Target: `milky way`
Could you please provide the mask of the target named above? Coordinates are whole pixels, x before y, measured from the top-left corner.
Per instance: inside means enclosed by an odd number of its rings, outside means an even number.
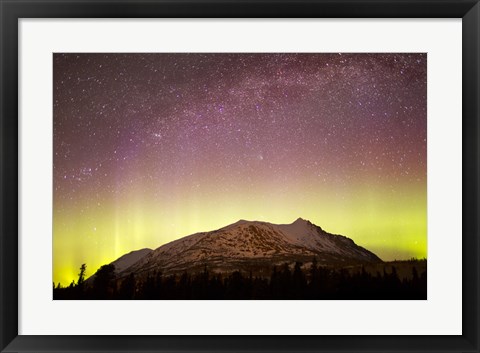
[[[427,54],[73,54],[54,54],[54,281],[70,281],[83,261],[93,270],[128,251],[147,246],[155,248],[168,241],[195,232],[215,229],[240,219],[263,220],[275,223],[289,223],[299,217],[307,218],[331,232],[345,234],[385,259],[426,255],[426,132]]]

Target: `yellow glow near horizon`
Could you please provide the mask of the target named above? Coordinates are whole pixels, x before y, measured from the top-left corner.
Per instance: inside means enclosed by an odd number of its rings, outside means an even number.
[[[53,216],[53,281],[67,285],[77,277],[81,264],[87,264],[87,275],[91,275],[100,267],[131,251],[147,247],[152,249],[189,234],[218,229],[242,219],[280,224],[291,223],[299,217],[307,219],[331,233],[347,236],[385,260],[427,257],[427,55],[423,53],[160,53],[134,54],[56,53],[53,57]]]
[[[348,236],[358,244],[377,254],[382,260],[407,259],[413,257],[422,258],[427,257],[427,236],[426,195],[425,188],[420,185],[416,188],[398,188],[394,191],[385,188],[366,189],[356,195],[339,195],[337,191],[329,193],[328,189],[314,193],[299,193],[299,188],[269,196],[260,192],[239,194],[234,200],[220,192],[209,196],[208,201],[200,203],[195,195],[188,199],[180,198],[177,203],[156,204],[151,200],[139,199],[136,203],[128,200],[80,212],[77,208],[54,217],[54,279],[55,283],[67,284],[76,279],[81,263],[87,263],[87,275],[93,274],[101,265],[106,264],[131,251],[147,247],[154,249],[175,239],[198,232],[214,230],[242,219],[265,221],[278,224],[292,223],[298,216],[307,219],[331,233]],[[253,194],[258,200],[253,202]]]

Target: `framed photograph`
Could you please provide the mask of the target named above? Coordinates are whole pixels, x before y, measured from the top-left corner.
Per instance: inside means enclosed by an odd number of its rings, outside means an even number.
[[[1,1],[2,125],[1,352],[52,351],[253,351],[348,351],[425,351],[478,352],[478,188],[479,6],[477,1],[296,2],[193,1],[110,2],[42,1]]]

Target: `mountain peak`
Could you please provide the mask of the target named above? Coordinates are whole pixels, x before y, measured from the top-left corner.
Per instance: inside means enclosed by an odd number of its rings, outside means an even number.
[[[300,217],[296,219],[292,224],[300,224],[304,223],[311,224],[311,222]]]
[[[247,223],[251,223],[250,221],[243,219],[239,219],[238,221],[227,226],[228,227],[240,225]]]
[[[261,266],[268,268],[283,262],[300,261],[304,262],[316,257],[325,265],[332,265],[381,261],[376,255],[358,246],[349,238],[328,233],[309,221],[300,217],[290,224],[275,224],[262,221],[252,221],[241,219],[234,223],[219,229],[208,232],[196,233],[163,245],[132,263],[134,261],[124,261],[126,266],[119,266],[124,276],[131,272],[141,273],[152,272],[154,268],[165,274],[178,273],[188,271],[193,272],[204,267],[207,262],[209,268],[225,272]],[[132,257],[136,258],[135,253],[120,260],[128,260]]]

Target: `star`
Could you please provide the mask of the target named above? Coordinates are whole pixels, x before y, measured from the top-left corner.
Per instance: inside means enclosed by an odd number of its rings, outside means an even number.
[[[53,187],[55,265],[62,269],[73,262],[88,263],[92,270],[104,260],[141,247],[155,247],[181,236],[226,225],[243,218],[283,223],[303,217],[331,231],[349,236],[361,244],[377,246],[380,257],[388,258],[395,248],[422,258],[426,254],[425,240],[412,247],[413,237],[426,238],[427,55],[422,53],[147,53],[55,53],[53,59]],[[95,246],[84,242],[84,236],[93,230],[101,241]],[[383,245],[384,239],[371,234],[382,234],[389,239],[388,247]],[[407,219],[400,223],[397,214]]]

